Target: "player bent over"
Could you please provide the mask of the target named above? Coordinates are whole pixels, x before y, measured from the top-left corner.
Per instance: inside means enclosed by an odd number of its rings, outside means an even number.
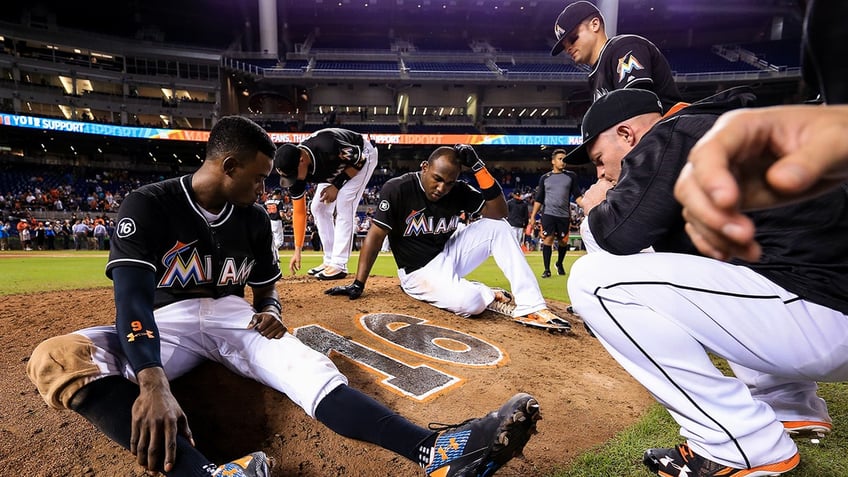
[[[169,382],[207,360],[219,362],[232,371],[280,391],[310,415],[341,435],[374,443],[419,463],[429,475],[490,475],[524,447],[540,418],[538,403],[529,394],[517,394],[494,413],[436,432],[421,428],[351,387],[329,358],[301,343],[284,328],[275,284],[281,275],[272,240],[268,214],[256,202],[270,173],[275,149],[265,130],[241,117],[223,117],[210,132],[205,161],[196,173],[142,187],[128,195],[122,205],[106,271],[113,282],[117,317],[114,326],[99,326],[48,339],[35,348],[26,371],[47,403],[56,409],[71,409],[86,418],[107,436],[135,454],[140,466],[172,476],[268,476],[271,467],[261,451],[218,467],[196,448],[187,417],[169,389]],[[243,299],[246,284],[253,289],[253,305]]]
[[[474,149],[469,144],[452,147],[438,147],[421,166],[421,171],[408,173],[387,181],[381,189],[381,199],[362,247],[355,281],[350,285],[330,288],[325,292],[332,295],[346,295],[353,299],[360,297],[383,240],[387,235],[397,266],[401,287],[409,296],[463,316],[476,315],[500,302],[514,298],[514,308],[511,313],[515,320],[530,326],[568,330],[571,325],[549,311],[535,278],[505,217],[508,209],[500,184],[492,177]],[[491,255],[511,285],[512,298],[479,283],[463,278],[485,261]],[[471,168],[481,189],[477,190],[464,181],[458,180],[463,165]],[[460,226],[460,214],[480,213],[483,218],[465,226]]]
[[[347,265],[353,244],[355,211],[378,162],[378,151],[367,137],[354,131],[338,128],[328,128],[314,132],[298,145],[286,144],[277,149],[274,161],[274,167],[280,175],[281,187],[288,187],[293,203],[294,252],[289,264],[290,273],[294,274],[300,269],[302,248],[305,240],[306,220],[306,186],[309,181],[317,184],[310,208],[321,240],[324,253],[322,264],[309,270],[309,274],[321,280],[337,280],[347,277]]]

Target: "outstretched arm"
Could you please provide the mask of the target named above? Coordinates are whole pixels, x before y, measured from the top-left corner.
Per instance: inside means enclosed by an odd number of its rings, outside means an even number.
[[[848,106],[825,106],[797,105],[734,111],[721,117],[693,149],[675,187],[675,197],[684,206],[683,215],[687,222],[686,229],[697,248],[706,255],[725,260],[735,256],[750,261],[758,260],[760,249],[754,238],[754,224],[742,211],[774,207],[803,200],[824,193],[848,180]]]
[[[329,295],[347,295],[351,300],[358,298],[364,290],[364,287],[381,248],[382,244],[388,233],[388,231],[375,224],[372,223],[363,242],[359,257],[356,275],[354,282],[350,285],[333,287],[324,291]]]

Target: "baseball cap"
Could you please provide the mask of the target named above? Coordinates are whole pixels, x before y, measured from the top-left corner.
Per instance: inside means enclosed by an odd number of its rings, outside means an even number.
[[[293,144],[284,144],[276,150],[274,158],[274,167],[280,175],[280,183],[281,187],[290,187],[297,179],[297,172],[300,159],[300,150]]]
[[[556,56],[564,50],[564,46],[561,41],[565,36],[579,25],[582,21],[591,16],[601,16],[600,11],[592,3],[582,0],[570,4],[565,7],[558,17],[554,26],[554,33],[556,37],[556,42],[551,51],[551,56]]]
[[[581,126],[582,144],[565,157],[565,163],[577,165],[589,162],[587,148],[590,142],[600,134],[623,121],[639,115],[650,113],[662,113],[662,105],[656,94],[648,90],[634,88],[615,90],[608,93],[596,100],[585,113]]]

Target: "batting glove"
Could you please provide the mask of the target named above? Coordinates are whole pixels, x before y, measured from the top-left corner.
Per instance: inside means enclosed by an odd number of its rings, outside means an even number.
[[[338,286],[330,288],[325,290],[325,294],[332,295],[344,295],[348,296],[351,301],[358,298],[362,295],[364,288],[364,283],[358,280],[354,280],[352,284],[345,286]]]
[[[472,146],[465,144],[456,144],[454,149],[464,165],[472,169],[474,173],[485,167],[484,163],[477,154]]]

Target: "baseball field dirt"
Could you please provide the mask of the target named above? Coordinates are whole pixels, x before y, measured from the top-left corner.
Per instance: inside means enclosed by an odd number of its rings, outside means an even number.
[[[637,419],[652,401],[648,394],[619,367],[576,318],[566,313],[567,303],[549,301],[550,308],[573,322],[574,334],[562,335],[524,327],[489,311],[474,319],[462,318],[415,301],[401,292],[396,278],[373,277],[360,300],[324,296],[323,289],[338,282],[321,282],[311,278],[289,277],[278,283],[287,326],[312,346],[327,352],[352,384],[418,424],[455,423],[492,411],[516,392],[528,392],[537,397],[544,417],[522,456],[514,459],[497,474],[503,476],[546,476],[585,451],[605,441]],[[0,320],[0,379],[5,385],[0,388],[0,462],[18,476],[147,476],[130,454],[98,433],[88,422],[72,412],[49,409],[26,376],[25,369],[31,351],[42,339],[92,325],[113,323],[114,317],[111,288],[2,296],[4,317]],[[206,364],[173,382],[173,389],[188,415],[197,446],[219,464],[260,448],[276,460],[273,476],[300,476],[423,475],[418,466],[377,446],[342,438],[308,417],[282,394],[232,374],[216,364]]]

